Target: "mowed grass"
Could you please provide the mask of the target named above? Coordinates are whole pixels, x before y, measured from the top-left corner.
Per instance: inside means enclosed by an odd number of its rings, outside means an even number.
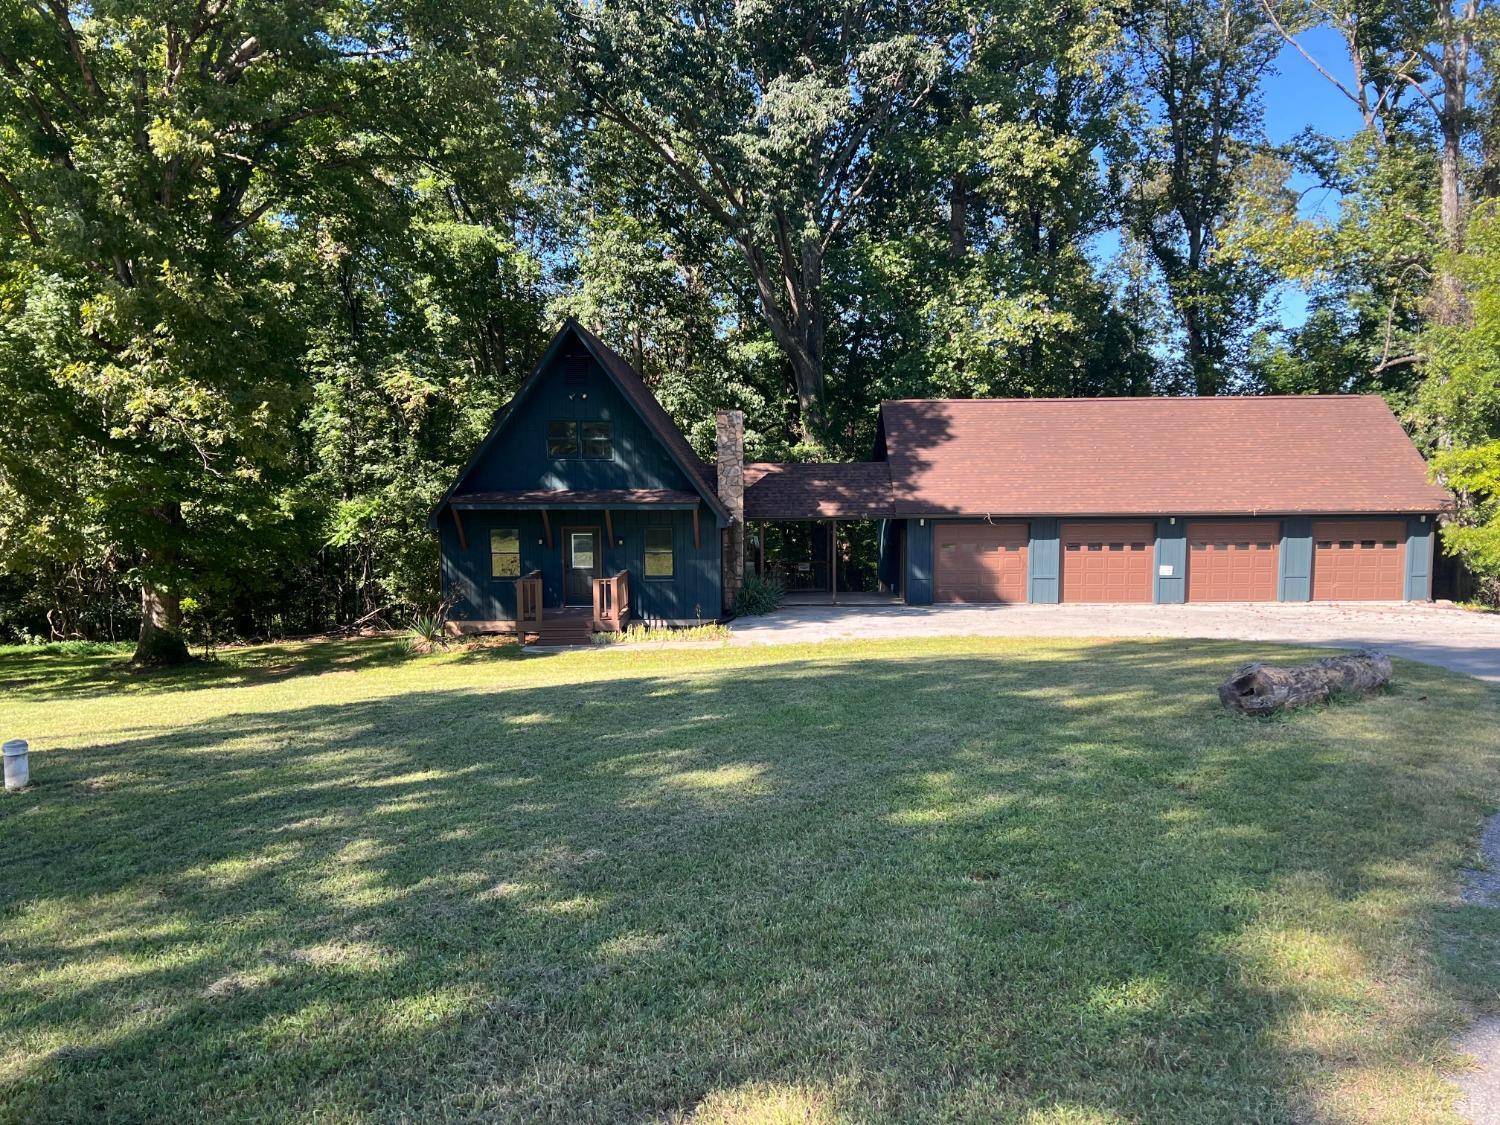
[[[1454,883],[1500,790],[1500,706],[1480,682],[1406,663],[1388,695],[1263,723],[1221,711],[1213,689],[1244,658],[1306,655],[1228,643],[987,640],[761,649],[603,650],[521,658],[510,646],[412,659],[388,642],[329,643],[231,652],[218,667],[142,678],[116,670],[117,655],[0,654],[0,736],[32,739],[35,790],[0,801],[0,1114],[10,1122],[204,1119],[674,1121],[1454,1121],[1449,1040],[1472,1006],[1495,1007],[1500,938],[1493,911],[1458,905]]]

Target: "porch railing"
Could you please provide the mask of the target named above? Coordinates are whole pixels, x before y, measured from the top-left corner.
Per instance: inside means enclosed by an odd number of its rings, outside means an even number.
[[[593,580],[593,627],[596,632],[620,632],[628,620],[630,610],[628,572],[622,570],[613,576]]]
[[[534,570],[516,580],[517,608],[517,626],[542,623],[542,578],[540,570]]]

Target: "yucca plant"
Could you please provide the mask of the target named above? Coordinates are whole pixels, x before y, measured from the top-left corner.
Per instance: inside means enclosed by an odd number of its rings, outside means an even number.
[[[406,645],[409,651],[418,654],[426,654],[446,649],[449,641],[444,618],[441,614],[418,614],[413,617],[411,624],[406,631]]]

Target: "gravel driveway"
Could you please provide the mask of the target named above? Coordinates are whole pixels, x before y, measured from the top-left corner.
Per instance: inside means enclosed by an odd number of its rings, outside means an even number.
[[[1245,640],[1341,647],[1377,647],[1392,655],[1438,665],[1500,684],[1500,614],[1479,614],[1447,606],[1416,603],[1335,603],[1301,604],[1261,603],[1249,604],[1145,605],[1060,605],[884,607],[788,607],[768,616],[739,619],[732,624],[732,643],[740,645],[795,643],[841,638],[889,638],[948,635],[1053,637],[1168,637]]]

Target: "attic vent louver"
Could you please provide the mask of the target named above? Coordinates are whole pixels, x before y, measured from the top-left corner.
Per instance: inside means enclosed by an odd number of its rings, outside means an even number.
[[[588,372],[588,356],[584,353],[570,353],[565,357],[564,366],[565,385],[570,389],[583,389],[587,386]]]

